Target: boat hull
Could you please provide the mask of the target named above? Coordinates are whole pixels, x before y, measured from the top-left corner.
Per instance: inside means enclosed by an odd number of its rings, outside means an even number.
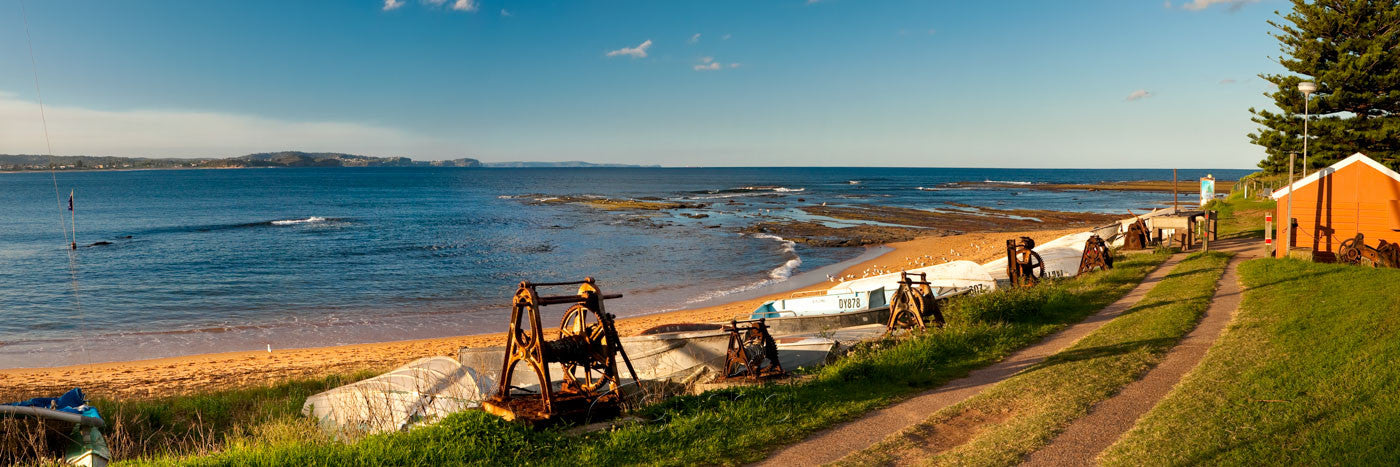
[[[889,307],[834,314],[827,314],[770,318],[765,320],[771,335],[785,335],[827,332],[843,328],[873,324],[885,324],[889,317]]]

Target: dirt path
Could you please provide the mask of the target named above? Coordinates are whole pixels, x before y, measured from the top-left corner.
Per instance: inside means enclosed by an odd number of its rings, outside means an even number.
[[[771,455],[761,465],[816,465],[829,463],[866,448],[925,419],[936,411],[967,399],[1066,348],[1130,308],[1140,300],[1187,255],[1177,253],[1153,271],[1142,282],[1123,297],[1082,321],[1047,337],[1040,342],[1021,350],[994,364],[971,372],[966,376],[893,405],[870,413],[861,418],[817,433],[798,443],[789,446]]]
[[[1095,405],[1087,415],[1076,420],[1046,446],[1027,457],[1025,465],[1092,465],[1098,454],[1118,440],[1144,414],[1159,402],[1184,375],[1197,365],[1231,319],[1241,300],[1241,291],[1237,271],[1239,263],[1260,256],[1261,250],[1258,241],[1253,239],[1223,240],[1213,245],[1215,250],[1235,252],[1236,256],[1230,261],[1220,281],[1211,303],[1197,327],[1187,334],[1179,344],[1171,349],[1163,360],[1140,379],[1124,387],[1118,394]]]

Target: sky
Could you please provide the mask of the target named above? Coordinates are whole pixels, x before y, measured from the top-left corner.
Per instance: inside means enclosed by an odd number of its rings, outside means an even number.
[[[0,0],[0,154],[47,154],[42,122],[47,119],[53,154],[151,157],[223,157],[278,150],[327,151],[431,160],[471,157],[487,161],[582,161],[680,166],[800,166],[1118,168],[1152,167],[1251,168],[1264,154],[1248,142],[1250,107],[1270,107],[1259,73],[1281,72],[1269,21],[1291,5],[1283,0],[1069,0],[925,1],[903,0],[572,1],[470,0],[244,1],[237,2]],[[35,90],[36,70],[45,107],[41,118]]]

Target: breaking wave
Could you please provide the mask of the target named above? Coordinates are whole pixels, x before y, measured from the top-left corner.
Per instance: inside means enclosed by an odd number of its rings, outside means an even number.
[[[316,216],[306,218],[298,219],[275,220],[268,223],[271,225],[288,225],[305,224],[326,222],[330,219]]]
[[[784,254],[791,257],[784,264],[769,271],[769,276],[771,280],[780,281],[790,278],[792,274],[802,263],[801,257],[796,253],[795,242],[778,236],[760,233],[752,235],[755,238],[773,239],[782,243]]]
[[[768,278],[731,288],[709,292],[686,301],[687,305],[704,302],[718,298],[748,291],[771,285],[789,279],[796,270],[802,263],[802,259],[796,252],[796,243],[778,236],[768,234],[758,233],[751,237],[776,240],[782,244],[782,250],[788,258],[784,263],[768,272]]]
[[[1025,181],[1014,181],[992,180],[984,180],[984,183],[993,184],[1021,185],[1033,185],[1035,182]]]
[[[696,192],[700,196],[689,196],[688,199],[718,199],[755,196],[771,195],[779,193],[796,193],[805,192],[805,187],[799,187],[795,188],[791,187],[777,186],[762,185],[758,186],[745,186],[734,188],[719,190],[711,190]]]

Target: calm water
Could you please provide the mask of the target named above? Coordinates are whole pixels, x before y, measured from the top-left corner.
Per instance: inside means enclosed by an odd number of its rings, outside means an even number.
[[[485,169],[367,168],[155,171],[58,173],[59,190],[77,192],[77,233],[80,246],[102,241],[112,244],[80,248],[70,259],[59,218],[69,213],[56,202],[52,178],[46,173],[0,174],[0,368],[59,365],[220,351],[313,346],[493,332],[505,327],[506,304],[517,282],[598,277],[606,291],[628,294],[608,307],[623,316],[675,309],[811,282],[814,270],[862,255],[864,249],[812,249],[771,237],[739,235],[736,228],[762,219],[809,218],[792,207],[802,204],[881,204],[931,209],[949,201],[986,206],[1109,212],[1151,208],[1171,198],[1159,193],[1024,191],[1016,185],[971,189],[946,186],[957,181],[1086,182],[1171,178],[1166,170],[1038,170],[807,168],[645,169]],[[661,212],[649,219],[634,212],[608,212],[575,205],[529,205],[517,197],[528,194],[658,198],[712,203],[708,209]],[[1234,179],[1249,171],[1212,170],[1219,179]],[[1189,181],[1208,172],[1186,170],[1180,176]],[[708,215],[694,220],[683,213]]]

